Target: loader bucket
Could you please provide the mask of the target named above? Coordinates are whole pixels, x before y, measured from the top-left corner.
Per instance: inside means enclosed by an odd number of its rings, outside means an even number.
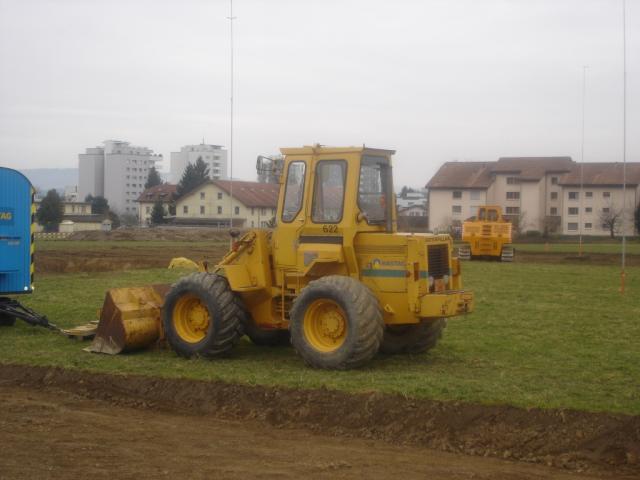
[[[108,290],[100,314],[100,318],[96,334],[92,344],[84,350],[99,353],[115,354],[147,348],[164,339],[161,318],[161,312],[165,297],[171,285],[160,284],[145,287],[117,288]]]

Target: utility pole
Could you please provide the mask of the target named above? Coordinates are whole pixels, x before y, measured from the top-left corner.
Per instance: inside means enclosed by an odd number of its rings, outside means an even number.
[[[230,14],[227,18],[230,22],[230,142],[229,153],[230,175],[230,202],[230,214],[229,227],[232,228],[233,224],[234,209],[233,204],[233,158],[234,148],[233,144],[234,140],[234,46],[233,21],[237,18],[233,16],[233,0],[230,0]]]
[[[622,244],[621,267],[621,283],[620,290],[621,294],[625,294],[626,260],[626,223],[625,219],[626,215],[626,155],[627,115],[626,109],[627,105],[626,99],[627,87],[626,49],[626,0],[622,0],[622,13],[623,53],[623,156],[623,202],[621,223],[622,225]]]
[[[583,208],[584,186],[584,154],[585,132],[585,114],[586,92],[586,76],[587,66],[583,66],[582,98],[582,115],[581,138],[580,170],[579,215],[579,256],[582,256],[583,248]]]

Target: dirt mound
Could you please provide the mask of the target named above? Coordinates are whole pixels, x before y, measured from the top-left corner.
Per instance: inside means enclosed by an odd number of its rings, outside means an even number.
[[[36,253],[36,273],[64,273],[117,271],[141,268],[167,268],[172,258],[185,256],[196,261],[205,260],[214,266],[227,251],[228,246],[225,242],[219,244],[213,244],[209,247],[182,247],[170,246],[166,247],[122,248],[115,246],[111,248],[102,248],[94,250],[82,249],[77,251],[55,250],[46,250]]]
[[[62,389],[87,398],[99,399],[118,406],[185,412],[232,420],[255,419],[280,427],[301,427],[325,434],[385,440],[393,443],[418,445],[449,452],[541,463],[573,470],[588,470],[640,475],[640,417],[564,410],[517,409],[513,407],[474,405],[461,403],[421,400],[377,393],[350,394],[327,390],[303,390],[151,377],[97,374],[65,369],[4,365],[0,369],[0,383],[35,388],[49,387]]]
[[[75,232],[68,237],[69,240],[103,241],[108,240],[123,241],[121,240],[134,241],[156,240],[159,241],[202,241],[213,240],[228,241],[229,237],[227,229],[207,228],[171,227],[156,227],[152,228],[122,228],[108,232],[98,231],[89,231]]]

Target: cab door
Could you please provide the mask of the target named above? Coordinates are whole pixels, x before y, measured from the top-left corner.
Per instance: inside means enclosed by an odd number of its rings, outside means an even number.
[[[307,201],[309,180],[310,176],[309,159],[294,159],[287,162],[280,194],[277,222],[278,226],[274,234],[274,261],[277,266],[287,270],[296,267],[296,256],[300,232],[304,225],[306,212],[305,206]]]

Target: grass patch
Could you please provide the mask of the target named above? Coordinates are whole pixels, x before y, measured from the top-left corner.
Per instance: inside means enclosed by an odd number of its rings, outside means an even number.
[[[371,391],[392,392],[414,397],[548,408],[572,408],[591,411],[607,411],[640,414],[640,280],[636,268],[628,273],[628,292],[624,298],[618,292],[618,267],[571,265],[505,264],[476,262],[463,265],[466,286],[476,292],[476,313],[451,320],[441,343],[429,354],[413,356],[379,356],[365,369],[345,372],[320,371],[306,368],[291,348],[258,348],[244,340],[231,358],[216,360],[183,360],[168,350],[149,351],[113,357],[82,352],[84,345],[19,322],[15,328],[0,328],[0,363],[48,365],[114,373],[128,373],[306,388],[324,387],[349,391]],[[71,326],[93,319],[107,288],[174,281],[181,273],[163,269],[107,273],[40,276],[35,294],[23,300],[61,326]]]
[[[546,245],[543,243],[515,243],[516,251],[529,252],[569,253],[573,253],[577,254],[579,251],[579,243],[550,243]],[[583,252],[588,253],[621,254],[621,243],[583,243]],[[627,243],[627,254],[640,255],[640,243]]]

